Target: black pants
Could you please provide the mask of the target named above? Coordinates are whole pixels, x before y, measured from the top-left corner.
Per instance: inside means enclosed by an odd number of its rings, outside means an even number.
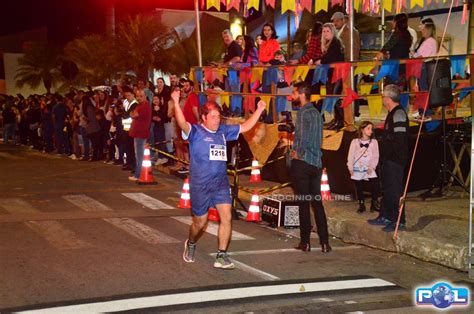
[[[399,205],[400,197],[402,196],[404,187],[403,185],[404,171],[404,166],[391,161],[383,161],[381,168],[382,172],[383,206],[382,215],[393,222],[397,221],[399,213]],[[405,211],[403,211],[401,218],[400,223],[405,223]]]
[[[166,140],[165,135],[165,130],[164,125],[154,124],[153,127],[154,137],[155,145],[154,143],[154,148],[165,152],[168,152],[167,148],[166,143],[162,143]],[[158,158],[165,157],[164,155],[158,154]]]
[[[131,169],[135,169],[136,165],[135,153],[134,146],[134,142],[133,138],[129,136],[128,132],[127,131],[126,145],[125,149],[126,155],[126,163]]]
[[[93,152],[92,153],[92,160],[100,160],[102,157],[103,153],[101,150],[102,147],[101,142],[102,138],[101,137],[101,131],[98,131],[93,133],[87,134],[87,138],[91,141],[92,145]]]
[[[356,190],[356,195],[358,200],[360,201],[364,201],[365,199],[363,187],[365,182],[369,184],[371,189],[371,197],[373,201],[377,200],[380,194],[380,189],[379,182],[378,178],[371,178],[367,181],[361,180],[353,180],[355,184]]]
[[[310,244],[311,223],[310,208],[312,204],[315,211],[315,217],[318,235],[320,240],[320,244],[328,244],[328,235],[327,220],[321,197],[321,183],[322,169],[311,165],[303,161],[294,159],[291,163],[291,178],[294,189],[299,201],[299,210],[300,230],[301,242],[305,244]]]

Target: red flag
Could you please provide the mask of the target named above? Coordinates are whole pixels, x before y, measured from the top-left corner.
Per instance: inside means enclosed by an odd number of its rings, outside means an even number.
[[[350,63],[337,63],[334,69],[333,76],[331,82],[332,83],[334,83],[341,79],[344,81],[347,77],[350,71],[351,65]]]
[[[240,5],[240,0],[229,0],[227,5],[226,8],[227,11],[230,11],[230,9],[235,8],[235,10],[239,11]]]
[[[344,0],[333,0],[331,1],[332,7],[333,7],[339,4],[340,6],[344,6],[343,5]]]
[[[250,79],[250,68],[246,67],[240,71],[240,79],[241,83],[249,83]]]
[[[423,60],[419,59],[414,59],[412,60],[406,60],[406,79],[409,80],[411,76],[412,77],[421,78],[421,74],[423,62]]]
[[[293,79],[293,75],[295,70],[295,67],[293,66],[285,66],[284,69],[284,76],[285,82],[289,85],[291,85]]]
[[[341,108],[344,108],[348,106],[355,100],[359,98],[359,95],[349,87],[347,87],[346,90],[346,95],[341,105]]]
[[[427,92],[422,92],[420,93],[416,93],[415,100],[413,104],[412,109],[415,111],[419,109],[424,109],[429,99],[428,94]]]
[[[307,9],[308,12],[311,12],[312,6],[312,4],[313,0],[300,0],[301,11],[302,10]]]
[[[266,5],[271,7],[274,8],[275,8],[275,4],[276,0],[266,0]]]
[[[214,82],[213,75],[213,69],[211,68],[205,68],[203,69],[204,73],[204,77],[206,81],[212,84],[213,80]]]
[[[254,112],[255,110],[255,101],[256,97],[255,96],[251,96],[249,95],[244,98],[243,106],[244,112]]]

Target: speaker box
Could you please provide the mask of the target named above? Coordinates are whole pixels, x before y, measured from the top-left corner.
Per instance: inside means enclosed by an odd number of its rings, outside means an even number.
[[[431,91],[429,99],[429,106],[432,107],[446,106],[451,104],[453,102],[451,78],[451,64],[449,59],[439,59],[437,63],[436,60],[430,61],[425,63],[427,71],[427,77],[428,87],[432,85]]]

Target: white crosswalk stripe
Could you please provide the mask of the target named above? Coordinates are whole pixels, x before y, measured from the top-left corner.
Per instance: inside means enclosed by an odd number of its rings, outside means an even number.
[[[218,226],[215,222],[209,221],[207,227],[205,231],[210,234],[216,236],[218,235]],[[236,231],[232,231],[232,240],[255,240],[255,238],[246,235],[238,232]],[[192,223],[192,217],[188,216],[179,216],[175,217],[170,217],[180,222],[189,225],[193,224]]]
[[[125,197],[129,198],[146,207],[154,210],[165,209],[175,209],[175,207],[173,207],[159,200],[149,196],[143,193],[122,193]]]
[[[103,220],[120,229],[132,236],[138,239],[153,245],[167,243],[179,243],[180,241],[146,225],[129,218],[104,218]],[[113,211],[113,209],[85,195],[65,195],[63,198],[85,211],[93,212],[100,211]]]
[[[74,232],[66,228],[64,225],[57,221],[29,221],[25,223],[28,227],[44,237],[50,244],[59,249],[65,250],[68,249],[80,249],[93,247],[93,245],[85,241],[78,238]],[[8,199],[0,199],[0,207],[12,214],[32,214],[40,212],[27,202],[21,199],[15,198],[10,198]]]

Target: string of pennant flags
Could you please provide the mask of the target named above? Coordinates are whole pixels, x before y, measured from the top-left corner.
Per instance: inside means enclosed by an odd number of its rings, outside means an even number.
[[[353,9],[357,12],[363,13],[380,14],[382,9],[391,13],[397,13],[418,7],[422,9],[436,8],[437,4],[450,2],[447,0],[281,0],[281,14],[285,13],[289,11],[298,14],[306,10],[312,13],[317,13],[321,11],[328,12],[329,7],[342,6],[345,4],[346,12],[350,13]],[[251,8],[259,12],[261,4],[274,9],[277,8],[276,4],[276,0],[201,0],[201,8],[209,10],[213,8],[219,11],[223,8],[226,12],[232,9],[239,11],[243,8],[244,17],[248,17],[248,12]],[[464,6],[463,13],[463,25],[466,19],[467,13],[468,0],[455,0],[455,6]]]
[[[255,89],[263,84],[270,86],[277,83],[283,79],[289,86],[294,82],[307,80],[308,73],[313,69],[312,86],[319,83],[323,84],[319,95],[312,95],[311,101],[315,102],[323,100],[323,110],[332,113],[335,105],[338,101],[342,101],[342,107],[348,107],[355,99],[367,99],[370,117],[375,117],[381,115],[382,103],[381,95],[371,94],[372,90],[379,88],[378,84],[385,76],[398,81],[400,70],[400,60],[386,60],[379,63],[368,61],[357,62],[354,71],[354,75],[374,73],[375,66],[379,67],[373,83],[363,83],[358,86],[358,92],[354,91],[350,86],[346,86],[343,95],[327,95],[324,84],[328,83],[328,77],[329,67],[333,68],[333,73],[330,84],[339,80],[346,81],[350,73],[351,63],[336,63],[331,65],[325,64],[314,66],[303,65],[293,66],[247,67],[240,69],[218,67],[195,67],[190,70],[189,79],[198,84],[213,84],[217,81],[224,83],[225,78],[231,90],[240,90],[241,84],[247,84],[247,86],[253,86],[248,93],[232,92],[223,91],[219,92],[220,102],[228,106],[232,112],[253,112],[255,108],[255,101],[257,97],[266,102],[268,112],[271,99],[278,113],[285,111],[288,95],[261,94]],[[451,74],[462,79],[466,78],[465,68],[468,63],[472,63],[471,56],[463,55],[459,56],[449,56],[451,63]],[[402,93],[401,104],[405,109],[408,107],[410,95],[414,97],[412,110],[423,108],[428,96],[428,92]],[[413,77],[420,79],[424,60],[419,59],[402,60],[405,65],[405,76],[407,80]],[[456,87],[461,99],[474,89],[469,83],[459,83]],[[197,92],[202,106],[207,100],[206,94],[218,92],[212,90],[204,92]]]

